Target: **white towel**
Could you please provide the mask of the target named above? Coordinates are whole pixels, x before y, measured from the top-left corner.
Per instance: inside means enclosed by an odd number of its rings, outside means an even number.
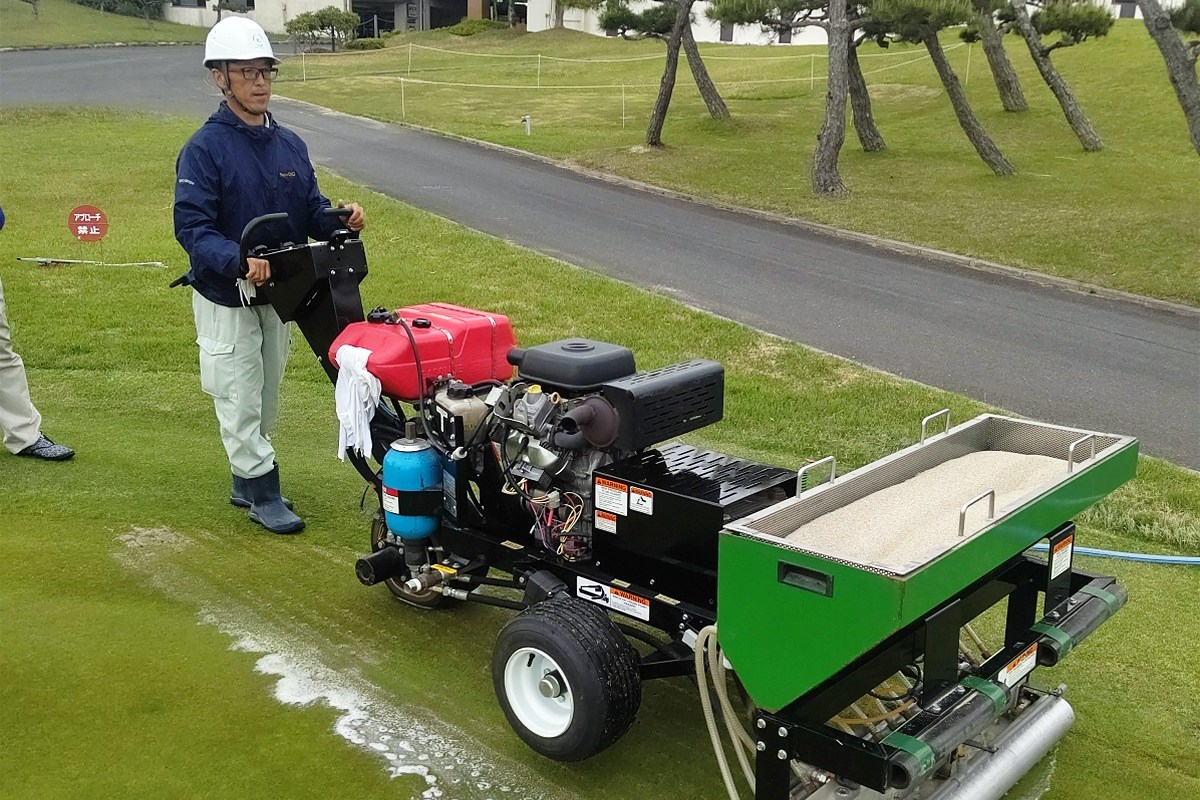
[[[367,370],[367,361],[373,351],[349,345],[343,345],[335,352],[339,369],[335,390],[335,403],[339,426],[338,458],[344,461],[347,448],[354,448],[359,455],[368,456],[372,450],[372,438],[369,426],[381,397],[381,382]]]
[[[246,278],[237,278],[237,286],[242,306],[249,306],[251,300],[256,297],[256,288],[253,282]]]

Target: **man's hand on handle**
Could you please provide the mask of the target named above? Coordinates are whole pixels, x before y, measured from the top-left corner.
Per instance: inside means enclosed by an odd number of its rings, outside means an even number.
[[[251,281],[255,286],[260,286],[271,278],[271,270],[270,263],[267,259],[247,257],[247,279]]]
[[[345,223],[346,227],[352,231],[359,232],[365,228],[365,213],[362,207],[356,203],[345,203],[339,199],[336,207],[349,209],[351,213]]]

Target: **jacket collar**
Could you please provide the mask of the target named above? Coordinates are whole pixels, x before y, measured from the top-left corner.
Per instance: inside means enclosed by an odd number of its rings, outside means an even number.
[[[228,102],[223,100],[215,113],[210,116],[209,122],[228,125],[252,137],[263,138],[274,136],[277,126],[275,119],[269,111],[265,112],[266,122],[261,126],[249,126],[229,108]]]

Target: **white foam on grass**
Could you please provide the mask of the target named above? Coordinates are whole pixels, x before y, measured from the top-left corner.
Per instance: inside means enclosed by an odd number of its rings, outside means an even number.
[[[333,725],[335,732],[349,743],[378,757],[390,777],[419,776],[426,784],[413,800],[568,800],[563,792],[523,767],[484,749],[465,732],[434,718],[428,711],[396,705],[383,690],[354,673],[352,667],[339,669],[329,666],[317,641],[320,633],[282,628],[265,619],[252,608],[165,559],[155,557],[155,553],[179,552],[193,542],[186,536],[166,529],[134,529],[117,537],[127,548],[116,557],[126,566],[147,576],[152,585],[170,596],[200,605],[199,622],[213,626],[232,639],[231,650],[262,654],[255,664],[256,672],[276,677],[274,696],[281,703],[297,706],[325,705],[342,712]]]

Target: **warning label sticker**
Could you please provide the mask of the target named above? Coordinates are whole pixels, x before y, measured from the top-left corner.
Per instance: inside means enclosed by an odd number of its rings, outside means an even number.
[[[386,487],[384,487],[382,497],[382,504],[385,512],[399,514],[399,507],[398,494],[397,490]]]
[[[1053,546],[1050,563],[1050,579],[1055,578],[1070,568],[1072,562],[1073,550],[1073,535],[1067,537]]]
[[[998,673],[997,679],[1007,686],[1012,687],[1033,670],[1036,665],[1037,657],[1037,646],[1036,641],[1023,651]]]
[[[577,597],[609,608],[614,611],[645,621],[649,621],[650,615],[650,601],[633,593],[585,578],[577,575]]]
[[[631,485],[629,492],[630,510],[650,515],[654,514],[653,509],[654,496],[652,491]]]
[[[600,510],[595,511],[595,529],[612,533],[616,533],[617,518],[615,514]]]
[[[628,512],[628,485],[623,483],[600,477],[595,477],[595,485],[594,504],[596,509],[602,509],[611,513],[625,516]]]

